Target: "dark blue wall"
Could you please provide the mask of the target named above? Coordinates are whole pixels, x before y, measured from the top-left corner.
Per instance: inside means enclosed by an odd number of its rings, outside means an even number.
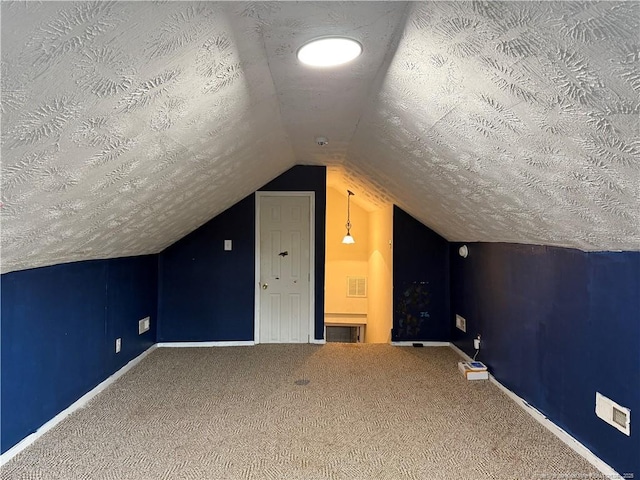
[[[482,333],[482,349],[479,356],[499,381],[529,402],[620,472],[640,474],[640,436],[632,424],[632,434],[629,438],[598,419],[593,412],[596,390],[636,412],[640,411],[640,252],[588,253],[562,248],[505,244],[471,244],[467,260],[457,256],[458,245],[449,243],[395,206],[394,213],[394,341],[453,340],[458,347],[473,355],[472,338]],[[253,340],[255,196],[251,195],[158,255],[66,264],[5,274],[1,278],[2,332],[1,448],[4,452],[157,341]],[[323,337],[325,237],[325,168],[296,166],[261,189],[268,191],[316,191],[316,339]],[[400,313],[418,315],[418,329],[400,334]],[[151,332],[137,336],[137,321],[151,315]],[[455,312],[467,318],[466,335],[454,328]],[[123,352],[114,354],[114,339],[122,336]],[[222,251],[225,238],[233,240],[233,251]]]
[[[467,319],[467,334],[453,328],[453,342],[468,354],[473,355],[472,340],[479,332],[482,336],[482,348],[478,358],[486,363],[496,379],[546,415],[619,472],[640,474],[640,431],[632,425],[632,433],[629,438],[595,416],[595,391],[599,392],[636,412],[640,412],[640,252],[606,253],[589,253],[563,248],[506,244],[482,243],[469,245],[469,256],[463,260],[457,253],[458,244],[451,247],[452,303],[452,318],[456,312]]]
[[[160,324],[158,338],[159,342],[182,341],[254,341],[255,233],[255,195],[251,195],[164,251],[159,256],[159,310]],[[315,338],[323,338],[326,186],[326,167],[306,166],[295,166],[259,190],[266,191],[315,191],[316,218],[315,263],[315,315],[316,321]],[[226,238],[233,241],[233,251],[223,251],[223,242]]]
[[[449,341],[451,332],[450,320],[449,273],[449,243],[440,236],[396,206],[394,206],[393,219],[393,319],[392,341]]]
[[[255,204],[255,196],[252,194],[165,250],[159,256],[159,321],[158,341],[251,341],[254,337]],[[232,251],[224,251],[224,239],[232,240]]]
[[[1,276],[2,331],[1,342],[1,450],[4,452],[52,418],[113,373],[155,343],[157,316],[157,258],[153,255],[149,256],[72,263],[9,273]],[[138,336],[138,320],[151,316],[151,330]],[[115,354],[115,340],[122,337],[122,352]]]

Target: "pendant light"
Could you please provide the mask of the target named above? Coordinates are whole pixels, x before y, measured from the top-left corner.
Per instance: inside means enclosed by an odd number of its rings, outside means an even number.
[[[354,238],[351,236],[350,231],[351,226],[350,219],[350,196],[354,195],[354,193],[349,190],[347,190],[348,196],[347,201],[348,199],[347,206],[347,222],[346,224],[347,232],[342,241],[343,244],[354,244],[355,242]]]

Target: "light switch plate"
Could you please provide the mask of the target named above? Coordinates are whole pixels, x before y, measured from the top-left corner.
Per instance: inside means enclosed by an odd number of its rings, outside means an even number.
[[[224,240],[224,250],[227,251],[231,251],[232,249],[232,240]]]

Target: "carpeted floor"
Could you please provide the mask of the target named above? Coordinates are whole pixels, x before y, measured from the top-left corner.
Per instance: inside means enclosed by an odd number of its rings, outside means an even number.
[[[426,479],[517,479],[604,478],[601,474],[531,418],[497,388],[487,381],[467,382],[457,371],[458,356],[449,348],[403,348],[380,345],[329,344],[324,346],[302,345],[265,345],[231,348],[158,348],[87,406],[64,421],[3,467],[1,479],[172,479]]]

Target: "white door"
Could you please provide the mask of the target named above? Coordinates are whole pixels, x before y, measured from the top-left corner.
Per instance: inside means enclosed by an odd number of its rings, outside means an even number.
[[[309,339],[310,308],[311,238],[311,200],[309,196],[290,196],[270,195],[262,193],[259,196],[259,302],[259,343],[307,343]]]

